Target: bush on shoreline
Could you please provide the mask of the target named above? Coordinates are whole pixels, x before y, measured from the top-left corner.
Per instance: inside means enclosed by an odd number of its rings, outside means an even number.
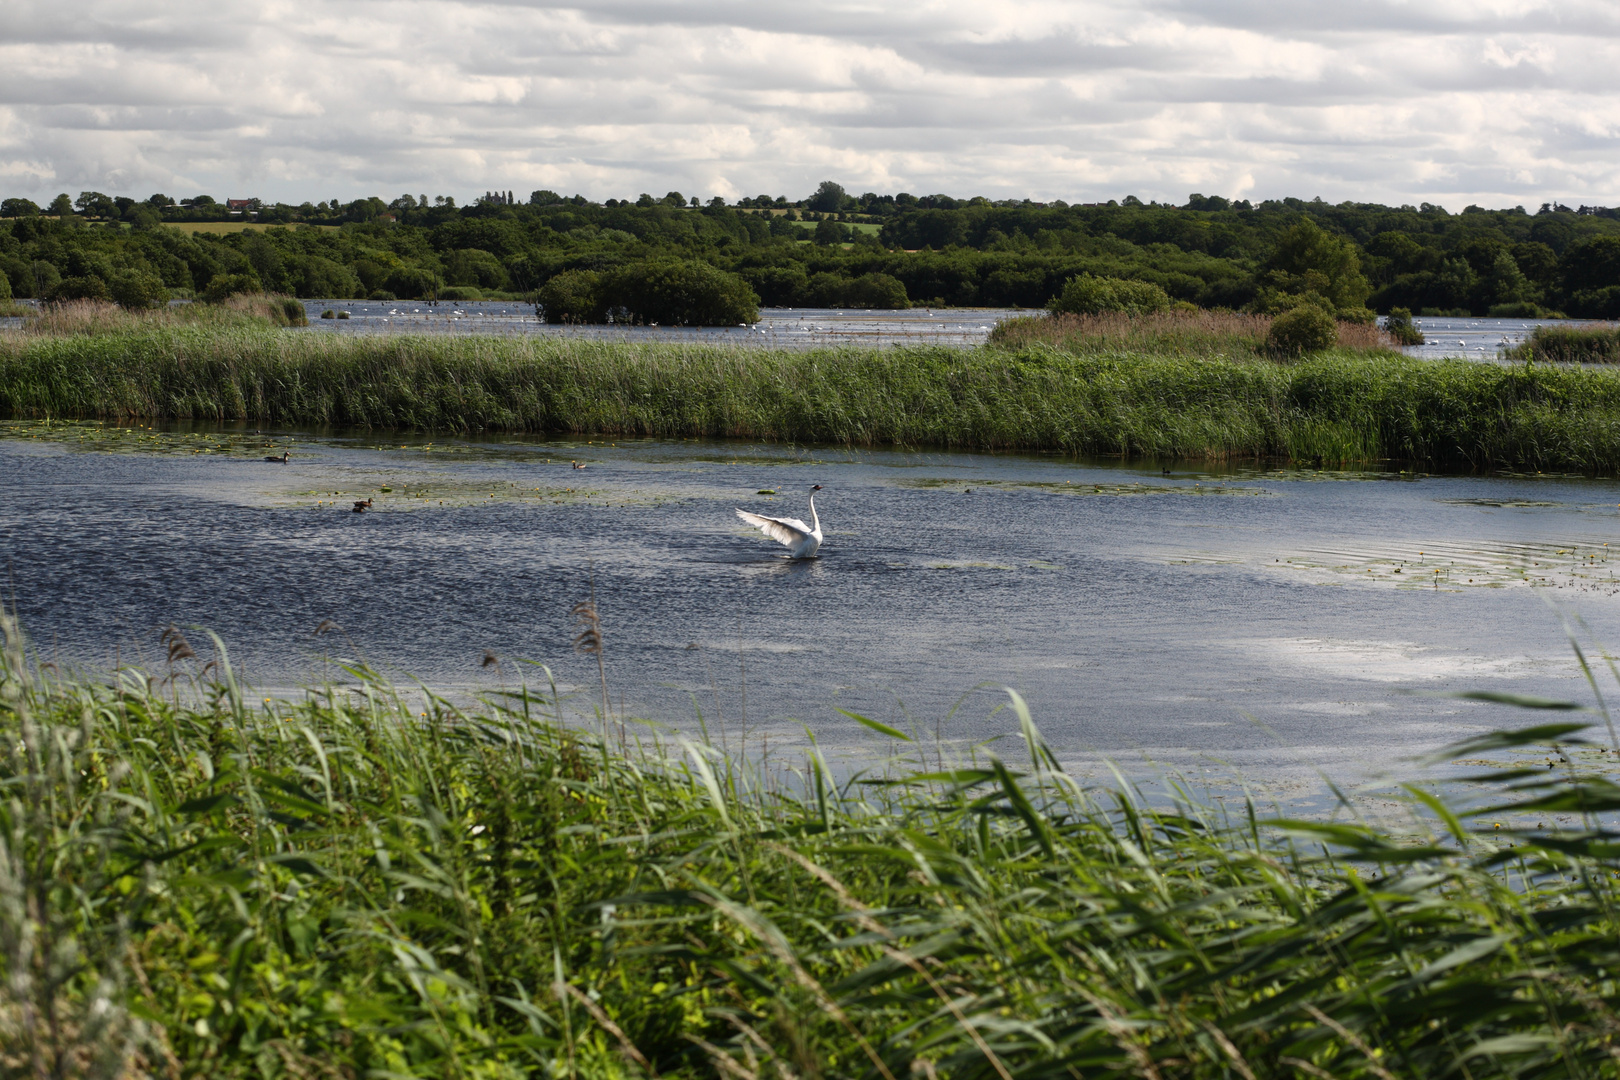
[[[537,299],[548,323],[604,323],[608,321],[675,326],[732,326],[759,321],[759,299],[743,279],[699,261],[664,259],[631,263],[611,271],[571,270],[555,276],[540,289]]]
[[[1336,323],[1332,315],[1316,306],[1305,304],[1279,315],[1274,319],[1267,335],[1267,347],[1272,354],[1284,358],[1293,358],[1324,351],[1337,342]]]
[[[1506,359],[1522,362],[1528,360],[1543,362],[1611,364],[1620,363],[1620,326],[1601,325],[1537,325],[1524,341],[1505,352]]]
[[[1562,810],[1613,811],[1615,787],[1571,746],[1578,723],[1472,740],[1452,757],[1551,745],[1572,762],[1562,773],[1486,783],[1486,807],[1450,805],[1420,788],[1404,832],[1356,824],[1223,816],[1197,804],[1149,806],[1132,788],[1086,792],[1064,771],[1016,696],[1008,752],[943,763],[908,744],[884,772],[840,783],[813,749],[797,774],[697,744],[637,744],[561,723],[557,699],[515,685],[465,709],[429,693],[408,699],[360,666],[349,685],[312,687],[296,700],[260,700],[234,681],[226,653],[168,630],[163,671],[122,670],[104,682],[29,664],[16,625],[0,613],[0,901],[0,1062],[42,1075],[324,1076],[837,1077],[1161,1076],[1295,1078],[1301,1071],[1351,1079],[1444,1075],[1464,1060],[1473,1076],[1600,1076],[1613,1063],[1620,861],[1593,819],[1552,829],[1521,824]]]
[[[1144,316],[1168,311],[1172,305],[1171,299],[1162,287],[1149,282],[1108,277],[1098,277],[1087,273],[1069,279],[1047,306],[1049,311],[1058,315],[1115,315]]]

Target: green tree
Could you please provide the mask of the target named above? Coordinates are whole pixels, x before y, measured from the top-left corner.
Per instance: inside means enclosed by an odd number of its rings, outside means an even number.
[[[604,292],[608,307],[623,310],[632,321],[665,325],[734,325],[758,322],[758,297],[742,278],[700,261],[661,259],[629,264],[612,272],[604,279]]]
[[[15,218],[39,216],[40,208],[29,199],[18,197],[4,199],[0,204],[0,217]]]
[[[263,287],[256,275],[238,273],[217,275],[211,279],[202,294],[202,299],[207,302],[220,303],[234,295],[261,292]]]
[[[910,306],[909,299],[903,283],[889,274],[875,272],[865,274],[851,281],[846,289],[844,304],[856,308],[893,310],[904,309]]]
[[[65,192],[60,194],[49,204],[48,213],[62,219],[73,216],[74,209],[72,200]]]
[[[115,273],[107,284],[112,299],[125,309],[136,310],[164,306],[169,302],[170,295],[161,278],[147,270],[131,269]]]
[[[47,302],[56,303],[78,300],[111,300],[111,295],[105,281],[100,276],[87,275],[66,277],[57,282],[44,297]]]
[[[814,243],[821,245],[837,245],[846,242],[848,235],[848,229],[842,224],[830,217],[823,217],[817,224],[813,233]]]
[[[91,191],[83,191],[73,203],[85,217],[111,218],[119,216],[119,211],[114,199],[103,193]]]
[[[546,322],[556,324],[588,324],[606,322],[606,307],[602,291],[602,278],[598,272],[587,270],[572,270],[555,275],[540,287],[538,298],[540,308]]]
[[[814,194],[806,201],[807,209],[823,213],[834,213],[843,209],[847,194],[842,186],[830,180],[823,180]]]
[[[485,290],[504,290],[508,284],[508,276],[505,268],[497,257],[489,252],[478,248],[463,248],[451,252],[445,259],[446,282],[455,286],[470,286]]]
[[[1360,309],[1372,289],[1361,272],[1359,256],[1352,240],[1326,232],[1309,217],[1303,217],[1282,233],[1267,264],[1271,284],[1278,292],[1293,296],[1314,293],[1323,297],[1337,310]]]

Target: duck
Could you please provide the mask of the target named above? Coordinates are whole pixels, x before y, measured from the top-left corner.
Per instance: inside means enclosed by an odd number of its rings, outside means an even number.
[[[573,469],[578,470],[584,469],[588,466],[584,463],[576,460],[571,462]]]
[[[737,516],[745,522],[761,530],[764,534],[788,547],[790,559],[805,559],[817,557],[817,552],[823,539],[823,532],[814,502],[814,493],[823,489],[818,483],[810,488],[809,505],[812,522],[810,526],[795,518],[778,518],[755,514],[740,509],[736,510]]]
[[[267,456],[262,459],[266,462],[281,463],[288,463],[290,456],[290,452],[285,451],[281,456]]]
[[[361,513],[373,506],[373,499],[369,497],[366,499],[353,502],[353,511],[356,513]]]

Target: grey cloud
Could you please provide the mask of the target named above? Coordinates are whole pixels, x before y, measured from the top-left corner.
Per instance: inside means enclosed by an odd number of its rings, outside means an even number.
[[[548,187],[603,197],[649,191],[804,194],[829,175],[854,188],[1100,199],[1126,194],[1179,199],[1189,191],[1453,203],[1525,201],[1529,186],[1588,201],[1620,203],[1620,180],[1609,167],[1620,125],[1615,58],[1620,16],[1614,5],[1570,0],[1305,3],[1190,0],[1018,0],[998,6],[943,0],[927,7],[621,0],[581,8],[552,3],[261,3],[183,0],[157,8],[127,0],[78,0],[69,7],[15,0],[0,49],[0,193],[47,197],[60,189],[174,187],[291,199]]]

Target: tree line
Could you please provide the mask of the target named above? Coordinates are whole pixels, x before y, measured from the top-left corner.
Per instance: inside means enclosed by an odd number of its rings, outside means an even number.
[[[609,318],[635,281],[708,281],[741,305],[862,307],[945,306],[1044,307],[1080,276],[1152,283],[1174,302],[1208,308],[1279,313],[1308,299],[1342,317],[1360,318],[1401,308],[1429,314],[1520,315],[1560,312],[1579,317],[1620,318],[1620,214],[1603,208],[1544,205],[1536,211],[1340,203],[1286,199],[1252,203],[1193,194],[1183,206],[1128,199],[1093,205],[847,192],[829,180],[804,200],[764,196],[703,202],[678,192],[599,202],[539,190],[525,199],[493,191],[465,206],[446,196],[229,207],[211,198],[60,196],[45,208],[16,197],[0,201],[0,288],[19,298],[105,297],[133,305],[252,289],[330,299],[541,299],[548,292],[565,318]],[[239,231],[187,231],[187,220],[248,223]]]

